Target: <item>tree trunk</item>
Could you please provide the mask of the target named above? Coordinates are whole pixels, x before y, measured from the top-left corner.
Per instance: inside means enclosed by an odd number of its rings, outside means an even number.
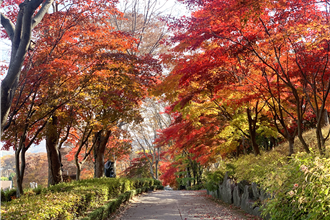
[[[155,164],[155,179],[159,180],[158,179],[158,165],[159,161],[160,160],[156,159]]]
[[[199,182],[200,180],[199,184],[203,183],[202,182],[202,180],[203,168],[200,164],[199,167],[199,177],[200,175]]]
[[[288,139],[289,145],[289,155],[290,157],[293,153],[294,155],[294,137],[292,137]]]
[[[325,125],[329,124],[329,120],[328,113],[326,109],[323,109],[323,111],[320,110],[317,116],[316,134],[317,138],[317,144],[320,155],[324,155],[325,153],[325,139],[322,133],[322,127],[327,126]]]
[[[310,153],[310,151],[307,144],[304,139],[303,137],[302,122],[302,114],[300,110],[299,112],[299,108],[297,111],[298,111],[298,118],[297,123],[298,137],[300,141],[303,146],[304,150],[308,153]],[[299,102],[298,104],[300,104]],[[300,107],[296,107],[298,108]]]
[[[113,167],[114,177],[116,177],[116,159],[114,159],[113,163]]]
[[[320,123],[321,127],[323,127],[329,124],[329,120],[328,111],[325,109],[323,109],[322,113],[319,113],[322,115],[320,121],[321,121]]]
[[[242,143],[243,147],[243,151],[244,155],[247,155],[247,151],[245,145],[245,137],[243,134],[242,139],[243,139]]]
[[[48,162],[48,186],[57,184],[63,181],[62,176],[60,157],[60,153],[58,148],[59,146],[59,133],[57,130],[57,116],[52,116],[49,121],[46,128],[46,146]]]
[[[23,133],[20,138],[19,145],[17,146],[16,144],[15,157],[16,175],[17,188],[16,195],[17,198],[24,194],[23,188],[22,183],[23,185],[23,180],[26,163],[25,156],[25,154],[27,150],[27,148],[25,148],[25,144],[27,127],[25,127],[25,129]],[[20,156],[21,158],[21,163],[20,160]]]
[[[149,162],[149,165],[150,173],[153,179],[155,179],[153,168],[153,162]]]
[[[1,83],[1,114],[0,118],[1,122],[1,134],[7,122],[7,119],[9,115],[12,101],[16,90],[20,73],[20,70],[17,76],[17,78],[11,87],[10,87],[2,82]]]
[[[322,133],[321,127],[319,126],[317,126],[316,131],[317,140],[317,144],[320,155],[324,155],[325,154],[325,150],[324,143],[325,143]]]
[[[79,163],[80,162],[75,159],[76,169],[76,179],[77,181],[80,180],[81,170],[81,164]]]
[[[24,175],[26,164],[25,155],[27,150],[28,149],[24,148],[24,144],[21,145],[23,145],[22,148],[15,152],[15,157],[16,175],[16,180],[17,186],[16,197],[18,198],[22,195],[24,195],[23,186],[22,187]],[[20,161],[20,156],[21,158],[21,164]]]
[[[26,165],[26,159],[25,155],[26,155],[27,148],[24,147],[24,144],[21,152],[21,163],[20,174],[21,184],[23,184],[24,176]],[[23,191],[23,187],[21,185],[21,187]]]
[[[196,185],[197,175],[197,168],[195,163],[193,160],[193,167],[192,168],[193,172],[193,176],[194,180],[192,181],[194,181],[193,185]]]
[[[241,144],[238,144],[236,147],[236,155],[235,155],[237,159],[239,157],[239,153]]]
[[[200,170],[200,166],[197,162],[196,164],[196,168],[197,178],[197,185],[200,184],[201,180]]]
[[[257,118],[253,119],[252,120],[251,112],[249,108],[247,108],[247,112],[249,128],[249,132],[252,146],[254,153],[255,156],[260,155],[260,152],[259,147],[256,142],[256,126]],[[254,116],[257,117],[257,116],[258,115]]]
[[[104,155],[106,147],[106,145],[111,134],[111,130],[102,130],[98,132],[97,132],[94,136],[96,143],[96,144],[93,150],[94,156],[94,178],[99,178],[103,176],[104,174]]]
[[[18,144],[17,139],[17,130],[16,133],[14,146],[15,152],[15,158],[16,172],[16,176],[17,188],[18,188],[16,197],[19,198],[24,193],[23,191],[23,187],[22,187],[25,170],[26,164],[26,158],[25,156],[27,151],[46,124],[46,122],[45,122],[42,127],[41,127],[36,131],[35,132],[33,138],[29,139],[29,143],[26,143],[26,136],[28,129],[28,124],[26,124],[22,134],[21,133],[20,139]],[[20,156],[21,158],[21,163],[20,160]]]
[[[113,169],[114,177],[116,177],[116,155],[113,153],[112,159],[113,161],[112,167]]]
[[[157,148],[157,152],[155,158],[156,156],[155,165],[155,176],[158,181],[159,176],[158,178],[158,168],[160,160],[160,148]]]
[[[23,196],[22,180],[21,181],[20,168],[20,155],[21,149],[17,149],[15,152],[15,159],[16,175],[16,180],[17,186],[16,197],[19,198],[22,194]]]
[[[275,138],[274,137],[270,137],[270,150],[272,150],[275,146]]]
[[[90,130],[87,125],[84,130],[83,135],[81,139],[80,144],[77,150],[77,151],[74,156],[76,168],[76,180],[80,180],[81,168],[83,164],[87,159],[91,151],[90,149],[88,152],[87,154],[87,151],[83,160],[79,162],[79,155],[81,151],[83,146],[86,145],[86,149],[88,146],[88,139],[90,136],[92,132],[92,127]],[[94,146],[93,144],[92,149]]]
[[[299,98],[298,92],[297,92],[296,88],[292,86],[291,89],[296,100],[296,104],[297,122],[297,127],[298,137],[300,141],[303,146],[304,150],[308,153],[310,153],[308,146],[304,139],[302,134],[303,134],[302,126],[303,116],[302,103]]]
[[[1,83],[0,91],[1,99],[1,106],[0,117],[1,125],[0,129],[2,133],[4,127],[7,122],[7,119],[10,109],[14,94],[16,90],[19,79],[26,54],[29,48],[30,44],[32,31],[35,26],[40,23],[44,16],[47,12],[49,8],[52,4],[54,0],[48,0],[44,2],[43,0],[38,0],[36,1],[24,1],[24,3],[20,4],[20,8],[15,25],[5,16],[1,12],[1,23],[3,27],[8,35],[12,43],[11,50],[11,56],[8,70],[6,76]],[[40,9],[37,14],[35,12],[42,3],[42,5]]]
[[[301,127],[300,129],[298,124],[298,137],[301,143],[302,144],[305,151],[305,152],[310,153],[310,151],[307,144],[304,139],[303,137],[303,133]]]
[[[186,185],[187,183],[187,188],[190,187],[191,187],[191,182],[190,178],[191,178],[190,168],[188,165],[186,169],[188,179]]]

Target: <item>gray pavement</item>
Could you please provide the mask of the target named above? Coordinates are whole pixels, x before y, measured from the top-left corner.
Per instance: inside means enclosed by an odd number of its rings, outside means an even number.
[[[204,219],[217,219],[230,220],[234,219],[238,220],[245,219],[258,219],[251,216],[245,215],[236,209],[236,210],[227,205],[222,205],[215,202],[208,197],[205,190],[201,191],[158,191],[145,194],[138,198],[131,201],[127,209],[119,216],[115,219],[126,220],[132,220],[145,219],[152,220],[156,219],[167,220],[181,220]]]

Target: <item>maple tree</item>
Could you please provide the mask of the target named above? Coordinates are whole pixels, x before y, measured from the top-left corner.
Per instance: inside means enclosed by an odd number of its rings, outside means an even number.
[[[1,84],[1,118],[0,116],[1,126],[0,130],[2,134],[3,128],[7,122],[6,118],[8,117],[13,97],[17,87],[22,67],[27,53],[29,49],[32,49],[31,41],[33,29],[40,23],[54,0],[34,0],[30,1],[26,0],[3,1],[1,0],[0,5],[4,8],[13,7],[15,11],[6,15],[5,13],[1,13],[1,24],[5,30],[1,37],[5,36],[9,38],[12,44],[11,49],[11,56],[8,70],[6,75]]]
[[[204,161],[200,158],[200,162],[213,161],[210,152],[220,152],[222,146],[226,149],[221,156],[239,149],[245,138],[249,139],[255,155],[260,154],[257,137],[274,138],[280,135],[289,142],[289,155],[294,154],[294,140],[297,136],[307,154],[310,150],[301,133],[316,120],[316,134],[318,138],[318,147],[321,155],[324,149],[324,142],[327,137],[321,135],[322,119],[327,119],[328,85],[328,12],[323,9],[328,7],[325,2],[292,0],[286,1],[240,1],[232,0],[200,1],[188,0],[183,2],[192,10],[191,16],[168,20],[168,25],[175,34],[164,42],[173,49],[162,55],[163,61],[171,71],[157,92],[164,95],[172,104],[168,110],[177,118],[168,129],[163,129],[159,144],[173,142],[173,155],[180,155],[181,150],[185,149],[191,153],[200,146],[200,151],[207,154]]]
[[[173,56],[165,57],[165,61],[177,63],[172,73],[181,74],[179,87],[186,88],[194,83],[196,87],[215,87],[215,96],[225,89],[230,90],[230,86],[241,87],[255,87],[263,101],[267,102],[271,97],[277,96],[273,82],[277,78],[282,89],[283,96],[279,98],[275,104],[288,114],[296,123],[297,134],[307,153],[309,150],[302,136],[303,127],[302,123],[306,117],[305,113],[310,110],[303,90],[299,88],[301,80],[301,73],[308,69],[299,69],[303,64],[296,60],[298,53],[303,52],[300,45],[310,45],[300,39],[308,36],[304,31],[303,27],[322,23],[322,10],[316,10],[319,6],[314,2],[307,4],[300,4],[296,1],[277,2],[273,4],[266,2],[259,2],[255,4],[241,6],[236,11],[237,1],[184,1],[191,6],[197,5],[201,7],[193,12],[191,18],[184,17],[171,23],[173,29],[177,30],[177,34],[172,38],[172,42],[180,43],[174,48]],[[282,97],[291,95],[290,105],[282,104],[279,100],[284,101]],[[193,97],[194,93],[188,93],[186,99],[178,97],[186,103]],[[251,15],[257,4],[260,13]],[[288,125],[278,125],[277,120],[274,124],[279,126],[279,132]],[[268,83],[271,82],[271,89],[260,88]],[[300,15],[302,10],[306,14],[310,14],[309,19]],[[311,30],[309,40],[314,40],[315,33]],[[309,64],[310,60],[304,60],[303,65]],[[207,89],[196,89],[198,93]],[[293,21],[301,26],[292,25]],[[292,110],[287,111],[293,103]],[[285,123],[290,122],[286,117]],[[287,20],[294,17],[297,19]],[[290,149],[291,155],[294,150]],[[269,12],[274,9],[274,13]]]
[[[42,96],[39,91],[42,80],[38,79],[35,81],[34,75],[28,78],[25,70],[24,69],[18,86],[19,90],[15,95],[11,113],[8,121],[10,126],[6,126],[2,138],[5,142],[4,149],[8,149],[12,146],[15,151],[16,171],[16,178],[18,189],[17,194],[18,192],[17,198],[23,191],[22,186],[26,162],[25,159],[25,155],[28,149],[34,144],[39,144],[42,139],[42,132],[46,125],[50,114],[55,110],[47,108],[47,96],[40,98]]]
[[[139,117],[138,107],[141,103],[141,101],[147,94],[147,88],[156,82],[158,79],[153,76],[159,72],[159,65],[151,57],[141,57],[141,58],[131,55],[123,54],[119,57],[115,57],[117,61],[121,61],[124,66],[116,65],[112,72],[111,65],[109,71],[107,65],[101,67],[101,70],[108,71],[109,75],[107,81],[106,89],[99,90],[97,87],[95,88],[99,96],[99,102],[94,110],[99,110],[98,116],[97,120],[101,122],[101,128],[98,132],[103,131],[105,135],[109,135],[108,138],[105,136],[100,133],[95,135],[104,136],[106,141],[110,136],[111,127],[118,126],[123,123],[128,123],[133,120],[139,120],[140,116]],[[97,169],[94,171],[99,170],[95,177],[99,177],[103,175],[103,164],[104,166],[103,157],[107,141],[102,142],[93,149],[93,154]],[[104,79],[104,75],[100,81]],[[95,87],[96,83],[92,85]]]
[[[9,119],[9,126],[13,119],[18,115],[22,117],[21,119],[35,126],[38,121],[43,123],[35,130],[37,131],[29,144],[24,144],[24,135],[30,129],[28,124],[25,124],[23,134],[20,143],[20,147],[15,151],[17,155],[17,163],[19,163],[19,154],[22,149],[22,158],[21,179],[24,174],[24,155],[41,131],[46,127],[46,144],[49,155],[53,155],[49,162],[49,184],[53,184],[60,181],[60,161],[58,148],[62,145],[65,140],[58,141],[60,130],[56,129],[57,117],[54,112],[59,108],[63,109],[63,105],[66,103],[80,91],[84,84],[79,84],[76,78],[71,76],[79,74],[76,67],[77,61],[68,66],[69,54],[56,55],[63,49],[68,51],[68,48],[78,51],[77,48],[72,47],[75,42],[64,37],[74,38],[74,33],[82,33],[81,30],[75,29],[75,24],[82,23],[82,16],[72,19],[70,23],[65,26],[70,15],[74,16],[74,9],[64,14],[61,12],[56,11],[45,18],[42,24],[38,29],[41,39],[37,41],[33,52],[26,61],[26,65],[24,66],[25,76],[22,81],[16,104],[14,103],[17,108],[13,109]],[[67,83],[77,86],[71,90],[65,90],[59,91],[56,86],[66,86],[62,83]],[[60,23],[52,29],[55,32],[44,31],[49,29],[50,24],[55,25],[53,24]],[[79,9],[81,9],[80,15],[87,13],[85,5],[85,10],[81,8],[76,8],[79,15]],[[33,115],[37,115],[38,118],[34,121],[30,120]],[[60,69],[68,75],[59,75]],[[50,64],[53,68],[45,68],[46,64]],[[54,44],[45,44],[53,40]],[[30,105],[29,107],[21,108],[25,105]],[[58,68],[54,71],[60,64],[62,68]],[[32,99],[31,105],[28,99]],[[70,29],[74,32],[68,33]],[[55,27],[60,28],[55,31]],[[25,113],[29,117],[24,117]],[[20,182],[20,177],[16,179]],[[22,185],[18,182],[18,186]],[[59,31],[57,36],[56,31]],[[66,44],[61,43],[66,41]],[[22,91],[26,92],[23,95]],[[17,165],[16,169],[20,168]]]
[[[123,53],[126,49],[130,48],[134,39],[124,32],[114,31],[109,23],[110,17],[114,13],[120,14],[114,6],[113,2],[101,1],[81,4],[73,1],[68,8],[59,9],[67,1],[54,3],[54,13],[47,15],[37,30],[40,37],[35,43],[34,51],[29,56],[24,67],[24,77],[20,82],[21,87],[16,96],[15,107],[10,115],[7,133],[8,141],[8,148],[18,141],[13,141],[14,135],[10,135],[9,130],[19,132],[12,124],[17,123],[17,128],[24,128],[22,139],[19,143],[21,147],[17,150],[17,163],[19,163],[19,154],[23,148],[21,173],[23,178],[25,153],[32,143],[37,144],[42,138],[46,136],[46,146],[49,162],[49,184],[56,184],[62,180],[61,169],[61,157],[59,151],[64,142],[71,139],[69,137],[77,124],[73,123],[77,118],[80,106],[87,105],[93,109],[92,114],[98,115],[98,123],[93,133],[96,144],[93,154],[95,158],[96,176],[103,176],[103,164],[104,148],[111,133],[111,127],[120,120],[126,121],[135,118],[135,109],[139,104],[140,100],[145,94],[149,84],[155,82],[154,77],[158,70],[156,62],[148,56],[138,57]],[[30,139],[28,143],[23,142],[27,132],[35,137]],[[95,98],[96,102],[91,104],[87,104]],[[19,119],[24,126],[18,126]]]

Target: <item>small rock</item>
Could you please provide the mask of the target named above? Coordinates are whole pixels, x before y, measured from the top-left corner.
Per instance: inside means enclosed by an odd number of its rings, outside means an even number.
[[[244,189],[246,185],[249,185],[249,182],[245,180],[243,180],[239,182],[238,185],[239,189],[241,194],[244,193]]]
[[[241,203],[241,196],[240,191],[238,186],[235,186],[234,190],[233,191],[233,202],[235,206],[240,207]]]
[[[260,194],[257,184],[253,182],[251,185],[253,195],[253,199],[257,200],[258,198],[259,200]]]
[[[260,217],[261,217],[260,207],[259,209],[259,207],[255,207],[253,210],[253,215]]]

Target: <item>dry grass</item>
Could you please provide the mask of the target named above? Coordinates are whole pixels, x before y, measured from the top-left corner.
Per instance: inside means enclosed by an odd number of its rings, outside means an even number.
[[[312,129],[303,133],[303,137],[305,141],[308,145],[313,151],[318,152],[317,142],[316,135],[316,129]],[[285,142],[274,148],[274,151],[276,151],[284,155],[288,155],[289,151],[289,143],[287,142]],[[302,145],[298,137],[295,138],[294,149],[295,153],[302,152],[304,152],[304,150]],[[330,153],[330,137],[329,137],[325,144],[326,146],[326,154],[329,155]],[[328,133],[330,129],[330,125],[323,127],[322,132],[325,137]]]

